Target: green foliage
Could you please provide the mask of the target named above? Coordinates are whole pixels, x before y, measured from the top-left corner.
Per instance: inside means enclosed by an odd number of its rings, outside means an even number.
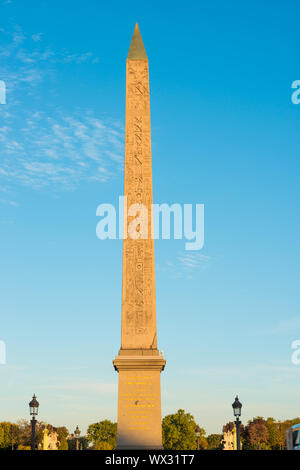
[[[222,448],[222,434],[211,434],[206,438],[207,444],[207,449],[210,450],[221,450]]]
[[[84,436],[83,436],[78,439],[79,443],[79,450],[84,450],[88,449],[88,443],[89,445],[87,438]],[[68,448],[68,450],[76,450],[76,438],[73,437],[73,438],[67,440]]]
[[[79,438],[79,448],[80,450],[84,450],[88,449],[89,445],[89,443],[88,439],[84,436],[83,436]]]
[[[266,419],[258,416],[249,421],[245,427],[241,424],[240,429],[243,449],[268,450],[281,450],[286,449],[286,432],[292,425],[300,423],[300,417],[282,422],[270,417]],[[195,450],[197,446],[196,429],[197,425],[192,415],[179,409],[177,413],[166,416],[162,422],[163,445],[165,449],[184,450]],[[92,442],[95,450],[112,450],[116,447],[117,431],[117,424],[107,420],[90,424],[86,435],[79,438],[79,449],[87,449]],[[22,420],[17,423],[0,422],[0,450],[16,448],[29,450],[31,442],[31,422]],[[76,448],[76,439],[67,439],[69,435],[68,429],[64,426],[56,428],[49,424],[36,422],[36,444],[41,447],[43,436],[43,431],[46,426],[50,432],[56,432],[58,436],[58,450],[72,450]],[[200,429],[200,435],[199,439],[200,449],[216,450],[222,448],[222,434],[211,434],[206,439],[204,429]],[[232,431],[235,425],[232,421],[223,426],[223,432]]]
[[[111,445],[111,444],[107,443],[109,442],[103,441],[98,441],[95,443],[94,450],[111,450],[113,449]]]
[[[57,434],[58,438],[59,441],[64,438],[66,439],[68,437],[69,433],[68,429],[64,426],[60,427],[58,427],[55,429]]]
[[[60,427],[57,427],[55,430],[57,434],[58,440],[58,450],[68,450],[68,443],[67,438],[69,434],[69,433],[68,429],[64,426]]]
[[[284,447],[285,443],[285,438],[283,442],[282,440],[282,436],[280,430],[279,423],[275,423],[277,422],[272,418],[267,418],[266,423],[267,429],[268,427],[269,436],[268,443],[271,449],[274,450],[280,450],[283,445]]]
[[[115,449],[117,442],[117,423],[113,423],[109,420],[105,420],[100,422],[94,423],[89,426],[87,432],[87,437],[88,441],[94,444],[94,445],[105,442],[107,444],[112,448],[110,449]]]
[[[193,450],[197,448],[196,429],[197,425],[192,415],[184,412],[181,408],[177,413],[165,416],[162,422],[163,445],[164,449],[183,450]],[[205,433],[204,429],[200,428],[200,444],[201,448],[205,448],[207,444],[206,445]]]
[[[67,440],[65,437],[62,437],[59,441],[58,450],[68,450],[69,448]]]
[[[1,422],[0,425],[0,448],[3,449],[7,449],[11,448],[12,444],[11,431],[12,427],[12,423],[8,422]]]
[[[19,428],[17,424],[13,423],[12,422],[10,432],[12,449],[16,449],[18,447],[19,441]]]

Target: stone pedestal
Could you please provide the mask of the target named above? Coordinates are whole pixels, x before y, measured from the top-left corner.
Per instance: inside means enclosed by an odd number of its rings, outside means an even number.
[[[119,357],[118,355],[113,362],[115,368],[119,374],[118,417],[118,431],[117,450],[128,449],[162,449],[161,406],[160,374],[164,367],[166,362],[160,354],[155,350],[156,355],[148,355],[146,351],[128,351],[129,354],[136,354],[134,355],[125,355],[121,349]]]

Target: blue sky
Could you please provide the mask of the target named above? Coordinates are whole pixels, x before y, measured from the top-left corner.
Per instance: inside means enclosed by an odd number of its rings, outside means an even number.
[[[150,63],[151,108],[154,202],[205,204],[205,246],[200,252],[185,252],[185,240],[156,241],[156,270],[158,342],[168,362],[162,377],[163,416],[184,407],[209,432],[221,432],[222,425],[232,419],[231,404],[237,392],[243,405],[243,421],[258,415],[285,419],[299,415],[300,366],[291,364],[291,341],[300,338],[299,285],[299,147],[300,105],[291,104],[291,83],[300,78],[299,29],[299,5],[297,1],[207,2],[98,2],[89,0],[68,2],[7,0],[0,2],[0,79],[7,83],[7,105],[0,105],[0,229],[1,255],[0,286],[1,338],[7,345],[7,364],[0,366],[0,419],[15,420],[28,417],[28,402],[35,391],[40,402],[40,418],[55,425],[67,425],[71,431],[78,425],[84,431],[89,423],[106,418],[117,420],[117,376],[111,364],[120,346],[122,242],[96,239],[96,208],[101,202],[116,204],[123,191],[123,173],[126,57],[136,20],[139,24]]]

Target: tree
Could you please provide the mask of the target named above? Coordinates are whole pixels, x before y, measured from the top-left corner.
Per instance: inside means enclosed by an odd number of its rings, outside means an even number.
[[[223,433],[228,432],[232,432],[235,426],[234,422],[228,422],[227,424],[223,426]]]
[[[85,450],[89,448],[89,443],[88,439],[84,436],[82,436],[78,438],[78,444],[79,450]],[[69,437],[68,441],[67,439],[68,450],[76,450],[76,441],[77,439],[74,437]]]
[[[10,449],[12,446],[12,423],[8,422],[1,422],[0,425],[0,448],[3,449]]]
[[[164,449],[183,450],[193,450],[197,448],[196,429],[197,425],[192,415],[181,409],[175,414],[172,414],[165,416],[162,422],[162,427],[163,445]],[[205,448],[207,444],[206,445],[205,433],[204,429],[200,428],[200,444],[201,448]]]
[[[66,438],[64,437],[62,437],[58,443],[58,450],[64,450],[62,451],[69,450],[68,442]]]
[[[268,417],[266,421],[266,425],[268,429],[269,435],[268,441],[269,445],[272,450],[280,450],[284,442],[282,442],[282,437],[280,427],[280,423],[276,423],[275,419]]]
[[[16,424],[18,424],[19,432],[19,444],[24,447],[30,447],[31,443],[31,424],[29,421],[25,420],[21,420]],[[36,446],[39,447],[42,445],[43,437],[43,431],[45,427],[45,423],[38,421],[36,423]]]
[[[12,450],[16,450],[18,448],[19,442],[19,435],[20,433],[18,425],[12,422],[10,431],[11,439],[11,446]]]
[[[94,447],[94,450],[112,450],[112,445],[105,441],[97,441]]]
[[[270,450],[271,448],[269,441],[270,434],[267,426],[267,422],[261,417],[257,417],[250,421],[246,427],[244,432],[246,444],[245,448],[252,449],[266,450]]]
[[[85,450],[89,448],[89,442],[86,436],[83,436],[79,438],[79,447],[81,450]]]
[[[207,449],[210,450],[221,450],[222,448],[222,434],[211,434],[206,438],[207,444]]]
[[[58,440],[62,439],[63,438],[67,438],[69,434],[69,433],[68,429],[64,426],[59,427],[55,428],[55,432],[56,431],[58,436]]]
[[[56,431],[58,439],[58,450],[68,450],[68,443],[67,438],[69,434],[69,433],[68,429],[64,426],[56,428]]]
[[[94,444],[94,446],[99,445],[104,445],[99,442],[108,444],[113,450],[116,446],[117,442],[117,423],[113,423],[109,420],[103,420],[103,421],[91,424],[88,428],[87,433],[87,437],[88,441]]]

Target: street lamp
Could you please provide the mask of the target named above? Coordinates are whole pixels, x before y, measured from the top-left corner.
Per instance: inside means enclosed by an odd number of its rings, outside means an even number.
[[[77,424],[75,431],[74,432],[76,440],[76,450],[79,450],[79,439],[81,431],[80,432],[79,428]]]
[[[195,435],[196,433],[197,441],[197,450],[201,449],[200,448],[200,439],[201,431],[199,426],[197,424]]]
[[[36,416],[38,415],[38,411],[39,403],[36,398],[35,394],[34,393],[32,400],[29,402],[30,414],[32,416],[31,423],[32,432],[31,433],[31,450],[35,450],[35,441],[36,435],[35,437],[36,429],[36,423],[37,421],[35,417]]]
[[[237,444],[237,450],[240,450],[240,422],[239,418],[241,415],[241,411],[242,405],[239,400],[237,395],[233,404],[232,404],[234,415],[236,418],[235,424],[236,426]]]

